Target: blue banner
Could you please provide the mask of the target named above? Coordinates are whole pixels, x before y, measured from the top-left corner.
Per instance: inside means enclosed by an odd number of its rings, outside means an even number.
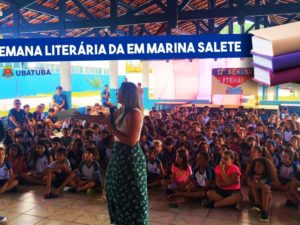
[[[167,59],[176,59],[211,58],[230,58],[251,57],[251,35],[242,34],[240,35],[210,35],[188,36],[136,36],[114,37],[78,38],[56,38],[34,39],[0,39],[0,62],[27,62],[50,61],[73,61],[96,60],[116,60],[137,59],[144,60]]]

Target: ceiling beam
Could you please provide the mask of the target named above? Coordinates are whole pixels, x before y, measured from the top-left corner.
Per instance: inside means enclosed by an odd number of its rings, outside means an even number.
[[[153,0],[153,2],[165,12],[167,12],[167,6],[163,4],[161,0]],[[175,2],[176,1],[177,3],[177,0],[172,0]]]
[[[178,9],[179,11],[179,12],[184,10],[186,6],[187,8],[188,4],[192,1],[190,0],[183,0],[181,4],[180,4]]]
[[[277,14],[292,14],[299,13],[300,11],[300,3],[290,3],[288,4],[281,4],[269,5],[249,6],[245,6],[244,9],[245,16],[257,16]],[[212,18],[231,17],[235,17],[239,15],[239,7],[234,7],[232,8],[218,8],[202,10],[197,10],[181,12],[179,15],[179,20],[205,19]]]
[[[26,9],[36,11],[40,13],[41,13],[56,17],[59,17],[59,10],[57,10],[43,6],[44,5],[34,4],[32,5],[31,5],[27,7],[25,7]],[[65,17],[66,17],[67,20],[79,20],[80,18],[76,16],[66,13]]]
[[[65,23],[66,21],[65,14],[66,16],[66,0],[59,0],[58,4],[59,10],[59,36],[61,37],[65,37],[66,33]]]
[[[152,1],[145,3],[138,6],[128,11],[125,15],[133,15],[141,12],[142,11],[155,4],[153,1]]]
[[[95,17],[88,11],[84,5],[77,0],[72,0],[75,5],[90,19],[93,20],[95,20]]]
[[[168,29],[169,27],[171,29],[176,28],[178,19],[178,5],[177,0],[176,1],[174,0],[167,0],[167,6],[168,22]]]
[[[110,0],[110,31],[113,33],[115,33],[117,29],[118,12],[118,0]]]
[[[18,3],[14,1],[3,1],[9,4],[10,6],[8,9],[3,11],[3,16],[0,18],[2,19],[14,13],[14,8],[11,6],[14,6],[14,5],[19,7],[19,9],[21,9],[29,6],[33,4],[35,4],[35,0],[24,0],[19,3]]]
[[[185,21],[207,19],[212,18],[231,17],[235,17],[240,14],[238,13],[239,8],[236,7],[232,8],[218,8],[202,10],[197,10],[180,12],[178,16],[178,21]],[[291,3],[289,4],[278,4],[270,6],[266,5],[254,6],[245,6],[245,16],[263,16],[277,14],[294,14],[300,12],[300,3]],[[116,26],[133,25],[137,24],[152,23],[168,23],[168,13],[157,13],[159,14],[145,15],[141,15],[123,16],[116,18],[112,17],[116,20]],[[65,29],[91,28],[98,27],[108,27],[112,25],[112,18],[106,18],[104,19],[98,19],[94,21],[87,20],[67,21],[65,23]],[[20,24],[20,32],[34,32],[52,30],[59,30],[59,23],[49,23],[47,24],[38,24],[32,25]],[[13,26],[11,27],[1,27],[1,34],[12,33],[16,30]]]
[[[21,3],[15,4],[10,1],[4,1],[11,5],[10,6],[9,8],[3,11],[3,16],[0,18],[2,19],[14,13],[14,10],[12,6],[15,5],[19,7],[21,9],[30,9],[34,11],[52,16],[58,17],[59,15],[59,11],[54,9],[49,8],[42,5],[38,4],[33,0],[25,0],[19,2]],[[71,15],[66,13],[66,19],[71,20],[76,20],[80,19],[79,17]]]

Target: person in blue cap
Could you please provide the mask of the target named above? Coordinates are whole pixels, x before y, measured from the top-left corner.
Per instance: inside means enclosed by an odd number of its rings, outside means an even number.
[[[67,109],[66,98],[64,94],[62,94],[62,90],[63,90],[61,86],[58,86],[56,89],[56,94],[53,95],[52,101],[52,105],[56,112],[60,111],[64,109]]]

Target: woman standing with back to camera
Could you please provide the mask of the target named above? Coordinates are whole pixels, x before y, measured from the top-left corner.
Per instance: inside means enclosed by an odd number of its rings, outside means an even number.
[[[138,91],[136,85],[130,82],[123,82],[118,92],[118,102],[123,106],[114,113],[115,123],[110,123],[111,130],[116,138],[116,143],[114,147],[112,158],[109,164],[106,172],[105,185],[107,203],[112,224],[123,225],[148,225],[149,223],[147,180],[146,159],[139,144],[139,139],[143,121],[142,113],[140,107]],[[108,121],[108,118],[105,119],[98,116],[89,116],[76,114],[75,118],[87,120],[94,123]]]

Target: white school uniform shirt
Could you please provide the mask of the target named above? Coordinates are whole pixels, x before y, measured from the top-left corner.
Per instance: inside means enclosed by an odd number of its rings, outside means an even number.
[[[155,160],[154,163],[151,163],[149,160],[147,163],[147,169],[148,173],[156,174],[160,174],[160,171],[159,166],[160,162],[159,160]]]
[[[44,169],[47,169],[49,163],[48,158],[45,154],[44,156],[40,157],[36,160],[35,167],[35,171],[38,173],[42,173],[46,170]]]
[[[11,166],[9,162],[5,161],[4,163],[0,168],[0,180],[6,180],[10,179],[9,171],[11,168]]]

